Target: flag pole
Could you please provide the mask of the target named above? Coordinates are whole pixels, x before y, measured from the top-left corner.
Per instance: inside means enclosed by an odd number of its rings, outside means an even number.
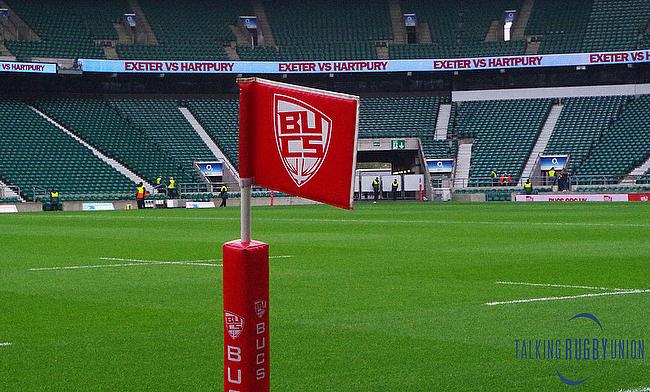
[[[241,178],[240,180],[241,208],[241,241],[243,244],[247,244],[251,242],[251,198],[252,178]]]

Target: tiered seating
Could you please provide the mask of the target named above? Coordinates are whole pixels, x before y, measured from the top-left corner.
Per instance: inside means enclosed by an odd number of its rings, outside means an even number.
[[[542,54],[579,52],[583,45],[583,40],[588,23],[593,0],[573,0],[568,2],[564,0],[541,0],[535,2],[526,29],[526,35],[541,36],[541,42],[538,53]]]
[[[435,159],[454,158],[457,154],[458,146],[456,141],[452,140],[435,140],[430,136],[419,135],[425,156],[427,158],[437,158]]]
[[[470,186],[484,185],[481,178],[489,177],[491,170],[495,169],[499,172],[505,171],[511,175],[514,181],[518,181],[538,135],[547,117],[553,102],[549,99],[529,99],[525,100],[513,100],[470,102],[456,103],[455,132],[459,138],[474,138],[470,172]]]
[[[180,164],[186,176],[192,178],[194,183],[202,180],[193,168],[194,161],[213,161],[215,157],[198,135],[179,110],[176,100],[156,99],[110,99],[110,104],[129,120],[129,122],[144,132],[147,137],[163,149]]]
[[[626,175],[635,167],[644,162],[650,154],[650,96],[646,95],[635,98],[629,98],[618,120],[609,129],[605,130],[598,143],[578,171],[578,175]]]
[[[450,147],[447,141],[437,142],[433,140],[433,136],[440,104],[446,102],[447,98],[432,96],[394,96],[390,97],[370,97],[361,99],[359,133],[359,138],[410,137],[419,137],[422,142],[426,157],[444,158],[455,154],[454,149]]]
[[[230,25],[236,24],[240,15],[248,15],[252,13],[252,7],[248,1],[228,1],[214,2],[203,0],[193,0],[180,2],[172,0],[140,0],[139,2],[158,41],[159,45],[118,45],[118,52],[119,58],[197,60],[224,60],[228,58],[223,46],[235,40],[235,36],[230,29]]]
[[[650,14],[650,2],[646,0],[621,0],[617,1],[605,0],[593,0],[593,8],[585,36],[583,50],[588,51],[603,51],[632,50],[637,49],[637,37],[647,25]]]
[[[131,124],[104,100],[96,99],[50,99],[38,101],[37,105],[40,109],[108,156],[119,161],[141,177],[151,182],[159,175],[164,177],[173,176],[180,182],[190,182],[194,179],[185,173],[186,168],[182,168],[169,154],[143,132]]]
[[[492,20],[501,20],[506,9],[520,9],[522,1],[518,0],[502,0],[486,2],[477,0],[460,2],[455,0],[445,0],[433,2],[424,0],[405,0],[402,5],[402,10],[406,13],[417,13],[419,21],[428,23],[434,45],[395,45],[391,50],[391,58],[417,58],[419,53],[430,54],[425,57],[465,57],[521,54],[525,52],[526,45],[525,41],[495,42],[484,42]]]
[[[599,137],[617,117],[625,100],[624,96],[614,96],[612,97],[592,97],[570,98],[563,100],[564,107],[549,141],[545,153],[552,154],[570,154],[569,172],[573,173],[579,169],[593,146],[598,141]]]
[[[42,41],[7,41],[6,45],[12,53],[18,57],[89,58],[104,58],[104,53],[101,47],[97,46],[93,41],[105,39],[117,39],[117,34],[113,26],[123,13],[128,11],[128,7],[125,1],[99,0],[90,1],[80,0],[71,0],[64,3],[51,1],[38,2],[38,7],[33,1],[25,0],[9,0],[8,4],[40,37]]]
[[[89,194],[98,195],[95,199],[105,197],[123,197],[132,194],[134,184],[127,178],[99,159],[89,150],[39,116],[22,103],[14,101],[0,101],[0,171],[3,181],[20,187],[23,195],[33,197],[33,187],[37,186],[41,188],[41,192],[53,189],[59,190],[64,198],[69,199]]]
[[[238,168],[238,125],[239,103],[237,99],[207,99],[205,100],[190,100],[185,102],[188,108],[199,122],[204,128],[233,165]]]
[[[331,0],[324,1],[312,0],[299,1],[287,0],[264,0],[265,9],[269,17],[275,40],[281,51],[280,59],[373,59],[377,57],[373,42],[392,38],[388,5],[387,1],[357,0],[342,2]],[[273,52],[265,52],[264,55],[271,55]]]

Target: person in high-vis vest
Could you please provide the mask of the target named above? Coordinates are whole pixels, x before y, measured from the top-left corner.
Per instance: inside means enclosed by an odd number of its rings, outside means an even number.
[[[146,189],[142,182],[139,182],[137,186],[137,191],[136,195],[137,205],[138,209],[143,209],[145,206]]]
[[[50,193],[50,204],[52,208],[52,210],[57,211],[61,211],[62,209],[62,204],[60,200],[60,195],[58,190],[51,190]]]
[[[396,178],[395,178],[393,182],[391,184],[392,195],[393,201],[395,201],[397,200],[397,196],[399,184]]]
[[[524,190],[526,195],[531,195],[533,190],[532,184],[530,181],[530,179],[527,179],[526,183],[524,183]]]
[[[490,173],[490,177],[492,180],[492,186],[497,186],[499,183],[499,175],[498,175],[496,170],[495,169],[491,169],[493,170]]]
[[[224,183],[220,188],[220,197],[222,201],[221,202],[220,207],[226,207],[226,204],[228,196],[228,189],[226,185]]]
[[[377,177],[373,180],[372,184],[374,201],[372,202],[376,204],[379,197],[380,187],[380,182],[379,177]]]
[[[555,185],[556,177],[556,172],[554,167],[552,167],[548,172],[548,176],[550,184],[551,185]]]
[[[155,185],[154,189],[159,193],[166,194],[166,185],[164,181],[163,180],[162,176],[158,175],[155,181]]]
[[[176,182],[174,178],[170,176],[169,179],[169,183],[167,187],[168,192],[168,196],[173,199],[176,198],[178,198],[178,194],[176,188]]]

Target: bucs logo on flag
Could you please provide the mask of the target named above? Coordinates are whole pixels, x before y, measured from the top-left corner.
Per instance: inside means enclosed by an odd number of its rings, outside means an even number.
[[[235,339],[240,336],[244,328],[244,318],[232,312],[226,311],[224,313],[224,321],[226,325],[229,336],[233,339]]]
[[[274,94],[274,110],[275,120],[274,124],[276,144],[284,166],[290,176],[297,186],[300,187],[310,180],[318,171],[327,153],[331,138],[332,130],[332,120],[326,115],[317,109],[297,99],[284,95]]]
[[[348,209],[352,208],[353,198],[354,172],[356,168],[356,146],[358,126],[359,99],[355,96],[259,79],[239,79],[240,92],[239,167],[240,179],[250,179],[253,184],[289,194]]]

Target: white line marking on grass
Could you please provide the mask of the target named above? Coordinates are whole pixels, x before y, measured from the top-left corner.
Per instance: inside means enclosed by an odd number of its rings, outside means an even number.
[[[12,343],[8,342],[0,342],[0,347],[7,347],[12,345]]]
[[[99,260],[122,261],[137,263],[142,264],[165,265],[184,265],[207,266],[213,267],[218,266],[223,266],[220,264],[210,263],[206,263],[206,261],[219,261],[215,259],[205,260],[189,260],[173,261],[151,260],[134,259],[122,258],[104,257],[100,257]]]
[[[86,269],[101,268],[108,268],[123,267],[138,266],[151,265],[148,263],[124,263],[122,264],[109,264],[87,265],[66,266],[56,267],[34,268],[30,268],[29,271],[45,271],[66,270]]]
[[[536,286],[534,287],[564,288],[569,288],[584,289],[600,291],[628,291],[639,290],[637,289],[633,289],[611,288],[599,287],[587,286],[575,285],[553,284],[533,283],[523,282],[497,281],[496,284],[509,285]]]
[[[615,392],[650,392],[650,387],[638,387],[640,388],[632,389],[620,389]]]
[[[633,294],[650,293],[650,290],[631,290],[627,291],[621,291],[598,293],[586,294],[570,296],[545,297],[539,298],[522,299],[509,301],[495,302],[489,302],[485,304],[489,306],[502,305],[524,303],[554,301],[566,300],[584,298],[620,295]]]
[[[51,267],[37,268],[30,268],[29,271],[44,271],[67,270],[87,269],[106,268],[114,268],[151,265],[183,265],[194,266],[217,267],[223,267],[223,264],[214,263],[210,263],[207,261],[222,261],[219,259],[193,260],[169,261],[151,260],[107,257],[100,257],[99,260],[116,261],[122,261],[128,263],[108,264],[84,265]],[[292,255],[281,255],[277,256],[271,256],[269,257],[275,259],[282,258],[290,258],[295,257]]]

